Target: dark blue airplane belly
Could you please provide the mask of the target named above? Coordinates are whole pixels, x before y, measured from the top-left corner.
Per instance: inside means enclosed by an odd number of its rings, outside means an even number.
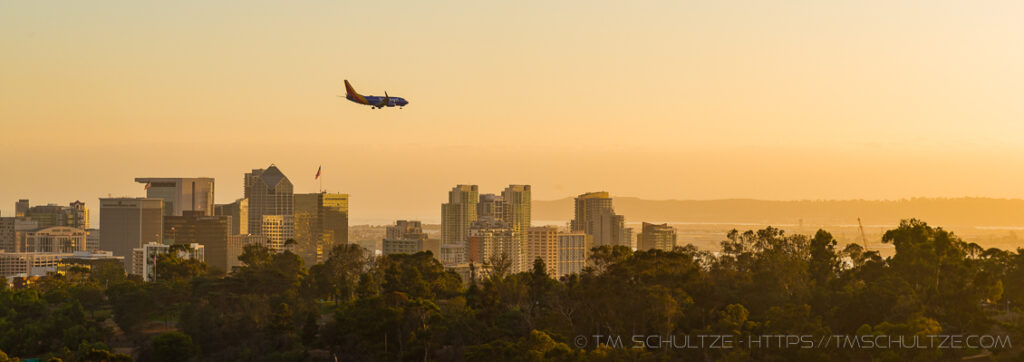
[[[388,103],[384,106],[392,107],[399,106],[403,106],[408,103],[408,102],[401,98],[396,97],[392,97],[388,99]],[[371,96],[364,96],[368,103],[372,105],[376,105],[383,101],[385,97]]]

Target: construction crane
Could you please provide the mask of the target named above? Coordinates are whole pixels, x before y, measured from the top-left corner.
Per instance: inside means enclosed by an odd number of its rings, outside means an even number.
[[[863,225],[861,218],[857,217],[859,229],[861,235],[862,243],[866,252],[868,249],[867,240]]]

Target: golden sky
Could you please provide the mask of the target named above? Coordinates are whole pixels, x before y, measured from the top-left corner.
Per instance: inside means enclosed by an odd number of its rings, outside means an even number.
[[[920,196],[1024,197],[1024,2],[1016,1],[803,1],[344,1],[219,1],[0,2],[0,150],[5,156],[0,194],[0,214],[9,216],[18,197],[40,203],[82,200],[95,207],[98,196],[144,194],[134,176],[216,177],[218,203],[241,197],[243,172],[276,163],[303,193],[318,189],[312,176],[322,163],[325,189],[351,193],[353,223],[415,217],[435,222],[448,188],[457,183],[478,183],[484,192],[498,192],[508,183],[532,183],[535,199],[554,199],[596,190],[643,198],[886,199]],[[338,98],[346,78],[363,94],[403,96],[411,102],[405,109],[372,110]]]

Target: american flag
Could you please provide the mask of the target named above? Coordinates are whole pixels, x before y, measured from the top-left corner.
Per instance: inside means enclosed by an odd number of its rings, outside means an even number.
[[[319,166],[315,176],[315,179],[318,179],[320,177],[321,173],[322,166]]]

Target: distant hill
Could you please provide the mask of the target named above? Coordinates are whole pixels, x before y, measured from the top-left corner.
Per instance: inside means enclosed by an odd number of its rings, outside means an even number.
[[[900,219],[917,218],[938,226],[1024,226],[1024,199],[966,198],[918,198],[888,201],[862,200],[779,201],[744,199],[702,200],[647,200],[631,197],[614,197],[614,207],[617,213],[625,215],[626,221],[724,223],[797,224],[802,220],[807,225],[831,225],[856,224],[859,216],[866,225],[886,225],[898,223]],[[573,218],[573,198],[546,201],[534,200],[532,206],[532,219],[540,221],[565,221]]]

